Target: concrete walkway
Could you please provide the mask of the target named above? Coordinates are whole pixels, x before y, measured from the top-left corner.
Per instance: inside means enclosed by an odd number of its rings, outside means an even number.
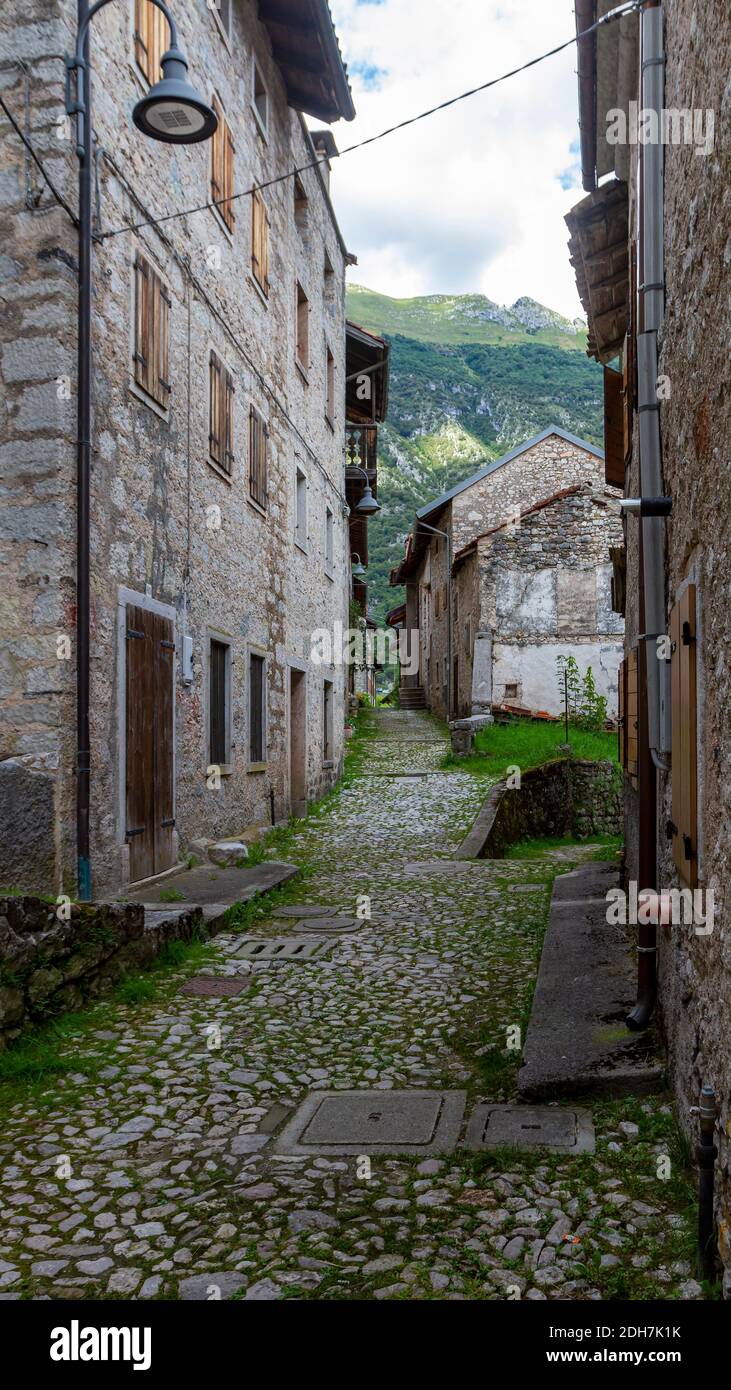
[[[687,1259],[690,1239],[674,1182],[657,1179],[658,1157],[670,1144],[671,1110],[656,1099],[610,1103],[595,1111],[596,1155],[450,1152],[426,1158],[364,1150],[358,1155],[302,1153],[287,1137],[299,1106],[318,1092],[364,1092],[366,1122],[381,1122],[389,1091],[417,1096],[468,1116],[479,1101],[513,1099],[520,1055],[507,1042],[526,1023],[555,866],[547,859],[458,862],[451,857],[484,800],[484,785],[467,773],[439,768],[448,744],[425,714],[372,711],[367,717],[360,772],[292,831],[280,856],[302,868],[263,915],[215,938],[203,968],[237,992],[220,997],[179,992],[201,963],[155,975],[155,997],[100,1005],[83,1031],[58,1046],[66,1070],[46,1077],[28,1093],[5,1087],[0,1142],[3,1218],[0,1240],[0,1297],[331,1299],[696,1297]],[[332,925],[307,932],[314,910],[326,909]]]

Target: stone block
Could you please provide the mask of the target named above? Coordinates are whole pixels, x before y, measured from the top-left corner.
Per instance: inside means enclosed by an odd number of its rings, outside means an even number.
[[[48,893],[53,891],[56,885],[55,829],[55,781],[48,773],[28,767],[19,759],[8,759],[0,763],[0,882],[10,887],[20,887]]]

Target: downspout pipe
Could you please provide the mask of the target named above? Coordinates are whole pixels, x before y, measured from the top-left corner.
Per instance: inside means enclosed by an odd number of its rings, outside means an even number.
[[[78,216],[77,453],[76,679],[77,691],[76,806],[77,868],[77,893],[80,901],[90,901],[92,896],[90,854],[90,780],[91,774],[89,706],[90,698],[90,480],[91,458],[91,346],[92,174],[93,168],[90,72],[88,57],[90,11],[88,0],[78,0],[79,36],[76,55],[84,58],[78,75],[84,110],[78,134],[77,152],[79,159]]]

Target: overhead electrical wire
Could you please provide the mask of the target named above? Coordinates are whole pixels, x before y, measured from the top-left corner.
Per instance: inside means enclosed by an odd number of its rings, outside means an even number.
[[[322,167],[333,160],[371,145],[514,77],[563,51],[608,23],[637,11],[641,8],[642,0],[629,0],[610,11],[585,29],[564,42],[513,69],[400,122],[374,135],[345,147],[331,156],[309,162],[232,195],[228,198],[208,201],[182,210],[95,234],[95,241],[102,241],[127,233],[158,225],[239,200],[292,179],[309,170]],[[75,224],[76,216],[55,187],[31,141],[24,135],[2,98],[0,105],[37,165],[53,195]]]
[[[201,212],[248,197],[294,178],[307,171],[328,164],[333,160],[369,146],[503,82],[558,54],[613,20],[626,16],[640,9],[642,0],[630,0],[627,4],[620,5],[568,40],[513,69],[400,122],[374,135],[343,148],[331,156],[309,162],[265,181],[260,182],[225,199],[210,200],[183,210],[163,215],[150,221],[131,224],[98,234],[98,240],[103,241],[122,234],[137,231],[147,226],[157,225]]]

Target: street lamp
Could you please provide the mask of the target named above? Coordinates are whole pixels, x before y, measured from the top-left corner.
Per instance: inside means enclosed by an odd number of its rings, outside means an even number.
[[[359,465],[349,464],[348,466],[362,474],[366,480],[366,486],[364,490],[363,495],[355,507],[355,511],[362,516],[369,517],[376,514],[381,509],[381,505],[373,495],[368,475],[365,469]]]
[[[351,572],[354,577],[360,578],[366,575],[366,569],[364,566],[358,553],[354,552],[351,556],[351,560],[356,559],[356,564],[352,567]]]
[[[92,204],[93,153],[89,39],[90,21],[110,0],[98,0],[90,6],[88,0],[77,0],[77,37],[74,57],[65,59],[67,73],[66,112],[77,117],[76,148],[79,161],[78,228],[77,463],[77,744],[76,767],[77,890],[80,901],[91,900],[90,833],[90,778],[91,772],[89,719],[90,657],[90,543]],[[164,76],[135,106],[132,120],[148,137],[171,143],[194,143],[209,138],[217,128],[216,114],[187,81],[187,60],[179,48],[176,24],[164,0],[152,0],[168,21],[171,47],[160,60]],[[73,98],[71,77],[75,77],[76,94]]]

